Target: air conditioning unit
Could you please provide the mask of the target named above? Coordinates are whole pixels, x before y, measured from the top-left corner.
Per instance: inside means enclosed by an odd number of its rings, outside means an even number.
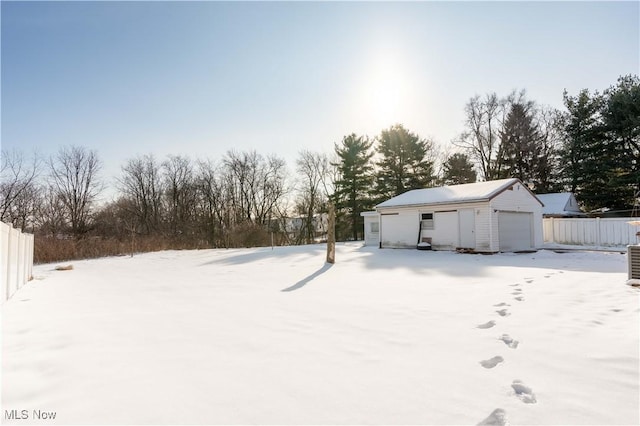
[[[640,245],[628,245],[628,276],[629,280],[640,280]]]

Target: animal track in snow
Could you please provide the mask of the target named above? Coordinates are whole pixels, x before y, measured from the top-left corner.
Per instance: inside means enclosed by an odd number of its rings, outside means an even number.
[[[531,284],[533,281],[533,279],[526,279],[526,281],[524,281],[528,284]]]
[[[514,390],[519,399],[526,403],[536,403],[537,401],[535,395],[530,387],[526,386],[522,381],[518,380],[514,380],[511,386]]]
[[[515,349],[518,347],[519,341],[516,340],[507,334],[503,334],[498,340],[500,340],[504,342],[507,346],[513,349]]]
[[[476,328],[482,329],[486,329],[494,327],[496,324],[496,322],[492,320],[486,323],[478,325]]]
[[[493,368],[504,361],[503,357],[499,356],[495,356],[487,360],[480,361],[480,364],[485,368],[489,369]]]
[[[513,298],[518,301],[524,301],[524,297],[523,296],[520,296]]]
[[[494,305],[493,306],[495,307],[510,306],[508,303],[502,302]]]
[[[489,416],[478,424],[478,426],[507,426],[508,424],[506,413],[504,409],[498,408],[493,411]]]
[[[508,309],[501,309],[496,311],[499,315],[505,317],[503,316],[507,316],[511,314],[506,310]]]

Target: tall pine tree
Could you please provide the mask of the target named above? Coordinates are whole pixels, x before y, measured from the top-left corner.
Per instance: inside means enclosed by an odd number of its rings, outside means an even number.
[[[611,87],[604,92],[605,101],[603,107],[603,122],[606,138],[607,152],[615,159],[610,172],[610,179],[611,194],[616,198],[613,207],[624,209],[634,204],[634,196],[639,196],[640,186],[640,80],[637,76],[627,75],[619,78],[616,85]]]
[[[468,156],[468,155],[460,153],[455,153],[446,159],[443,165],[443,183],[446,185],[453,185],[471,183],[476,182],[477,175],[473,165]]]
[[[590,94],[588,90],[582,90],[576,97],[569,96],[565,90],[564,97],[564,103],[567,111],[562,120],[562,127],[564,138],[561,155],[565,185],[571,192],[575,192],[579,201],[583,203],[588,210],[604,207],[609,207],[608,182],[611,157],[607,151],[601,114],[603,103],[603,98],[599,93]]]
[[[410,132],[401,125],[397,124],[383,131],[378,138],[377,149],[380,158],[377,163],[378,169],[376,176],[376,186],[375,190],[379,200],[381,201],[413,189],[418,189],[432,186],[435,180],[433,162],[429,157],[433,147],[431,142],[420,138],[415,134]]]
[[[373,154],[371,150],[373,143],[365,136],[359,136],[352,134],[344,137],[340,145],[335,144],[335,151],[340,161],[334,165],[338,168],[338,179],[334,182],[335,188],[334,198],[337,209],[343,213],[340,218],[346,217],[347,223],[345,224],[350,229],[351,237],[356,241],[363,232],[363,221],[359,214],[372,206],[369,195],[373,180],[372,172],[373,168],[371,161]],[[345,228],[339,224],[338,229]]]
[[[511,106],[501,133],[501,160],[503,165],[502,169],[503,177],[514,177],[519,179],[524,182],[529,181],[533,177],[540,136],[533,122],[533,118],[529,111],[530,105],[516,103]]]

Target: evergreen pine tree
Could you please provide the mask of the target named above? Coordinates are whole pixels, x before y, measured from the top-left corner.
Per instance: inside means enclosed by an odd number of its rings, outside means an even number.
[[[608,188],[610,156],[606,148],[604,129],[601,117],[603,98],[597,92],[592,95],[588,90],[582,90],[577,96],[573,97],[564,92],[564,103],[568,111],[563,118],[562,128],[564,135],[564,141],[561,150],[561,155],[566,186],[572,192],[576,193],[578,200],[584,204],[587,210],[591,210],[603,207],[608,207],[609,201]]]
[[[383,131],[378,138],[377,151],[381,158],[377,163],[378,169],[376,176],[376,192],[380,200],[384,200],[410,190],[428,187],[433,185],[435,179],[433,171],[433,161],[427,157],[432,149],[431,142],[421,139],[415,134],[410,132],[401,125],[397,124]]]
[[[619,78],[617,84],[604,92],[604,102],[602,115],[608,155],[613,158],[611,166],[609,186],[612,199],[612,208],[625,209],[634,204],[634,197],[640,190],[640,79],[636,76],[627,75]]]
[[[471,183],[476,182],[477,175],[473,165],[467,154],[456,153],[447,158],[443,165],[443,183],[446,185],[453,185]]]
[[[363,221],[359,214],[372,206],[369,194],[373,180],[372,173],[373,167],[371,161],[373,154],[371,150],[373,142],[366,137],[353,134],[344,137],[340,145],[336,144],[334,149],[340,161],[336,165],[339,178],[334,182],[335,188],[334,198],[337,209],[344,214],[338,215],[339,220],[344,222],[346,218],[347,224],[338,225],[338,230],[349,228],[353,240],[357,240],[359,236],[363,234]]]
[[[532,104],[515,103],[512,104],[501,132],[501,156],[499,160],[502,162],[501,173],[501,178],[513,177],[517,178],[524,182],[534,182],[538,174],[536,168],[538,164],[541,151],[540,147],[542,139],[531,114]]]

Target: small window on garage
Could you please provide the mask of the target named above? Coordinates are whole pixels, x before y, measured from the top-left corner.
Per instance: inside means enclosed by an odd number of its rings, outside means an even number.
[[[434,228],[434,222],[433,213],[422,213],[421,216],[421,229],[424,230],[433,230]]]
[[[373,233],[378,233],[379,231],[379,223],[377,222],[371,222],[370,225],[370,232]]]

